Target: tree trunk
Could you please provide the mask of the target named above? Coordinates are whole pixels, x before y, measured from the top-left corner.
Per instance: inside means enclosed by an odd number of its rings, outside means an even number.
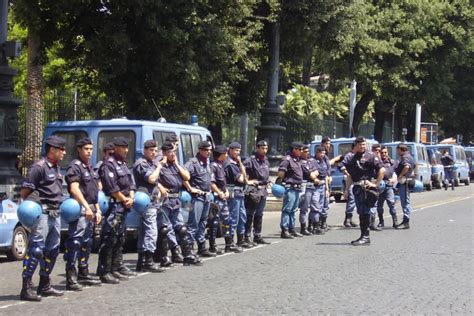
[[[24,157],[26,166],[30,166],[35,161],[39,159],[41,155],[41,150],[43,134],[44,112],[43,95],[44,91],[43,66],[41,60],[41,41],[38,35],[30,30],[28,36],[28,56],[27,71],[28,69],[27,80],[28,106],[26,110],[26,137]]]
[[[380,101],[376,103],[375,104],[375,123],[374,130],[373,135],[374,133],[374,138],[380,142],[383,142],[383,138],[384,124],[385,122],[390,109],[392,109],[392,102],[388,101]]]
[[[310,46],[306,50],[306,54],[305,58],[303,62],[302,81],[302,85],[309,86],[310,82],[311,74],[312,58],[313,50]]]
[[[374,94],[371,90],[364,93],[361,98],[357,103],[355,107],[354,114],[353,123],[352,125],[353,135],[357,137],[359,130],[359,126],[361,122],[362,118],[366,111],[370,102],[373,98]]]

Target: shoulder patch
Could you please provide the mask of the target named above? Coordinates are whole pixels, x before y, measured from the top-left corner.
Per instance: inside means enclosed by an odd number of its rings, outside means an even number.
[[[251,155],[250,158],[255,159],[257,157],[255,155]]]
[[[107,161],[112,162],[114,162],[115,159],[113,157],[109,157],[107,160]]]
[[[43,159],[38,160],[35,164],[35,165],[42,166],[44,165],[46,161]]]
[[[80,161],[77,159],[76,159],[73,161],[75,165],[81,165],[81,161]]]
[[[192,163],[196,164],[197,163],[200,161],[195,157],[194,157],[192,158],[191,159]]]
[[[291,157],[290,156],[286,156],[285,159],[285,160],[289,160],[287,161],[291,160]]]

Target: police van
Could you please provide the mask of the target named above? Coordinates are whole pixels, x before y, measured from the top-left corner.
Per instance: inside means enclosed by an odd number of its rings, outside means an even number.
[[[455,177],[454,182],[457,187],[462,181],[466,185],[470,185],[469,171],[469,167],[465,151],[463,147],[458,145],[444,144],[438,144],[436,145],[430,145],[426,147],[437,150],[442,154],[446,150],[448,151],[449,155],[453,158],[454,162],[454,175]]]
[[[157,141],[161,147],[167,136],[176,134],[179,140],[179,145],[177,150],[177,154],[180,164],[183,164],[198,152],[198,143],[204,140],[210,141],[213,145],[213,139],[209,130],[203,127],[197,125],[197,123],[189,125],[163,122],[140,120],[131,120],[124,118],[104,120],[74,121],[64,121],[48,123],[45,130],[44,138],[53,135],[60,136],[66,140],[66,154],[63,160],[59,164],[63,174],[70,162],[77,157],[77,152],[75,144],[78,140],[84,137],[90,137],[94,144],[94,151],[90,162],[93,166],[102,159],[104,145],[112,141],[117,137],[122,137],[126,138],[129,144],[129,150],[126,159],[128,167],[132,168],[135,161],[142,156],[144,149],[144,142],[149,139],[153,139]],[[132,210],[127,217],[127,226],[129,232],[135,232],[139,224],[139,217],[137,213]],[[67,225],[63,223],[63,230],[67,229]]]
[[[352,145],[355,141],[355,137],[351,138],[337,138],[331,140],[331,148],[328,157],[331,159],[340,155],[344,155],[352,150]],[[340,201],[344,191],[344,176],[342,172],[336,166],[332,166],[332,170],[331,174],[332,178],[331,189],[331,195],[333,195],[336,201]],[[321,143],[316,141],[312,141],[310,145],[310,151],[311,157],[314,157],[316,153],[316,149]],[[366,139],[367,149],[369,152],[373,144],[377,144],[378,142],[372,139]]]

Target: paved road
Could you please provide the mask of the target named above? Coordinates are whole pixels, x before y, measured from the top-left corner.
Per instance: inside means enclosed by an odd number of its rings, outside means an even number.
[[[438,314],[456,314],[465,315],[473,313],[473,212],[474,198],[472,187],[460,187],[455,192],[439,190],[412,195],[415,208],[412,219],[412,230],[398,231],[390,228],[371,234],[372,243],[371,247],[352,247],[348,243],[359,235],[358,229],[342,229],[343,205],[339,203],[332,208],[329,222],[334,228],[323,236],[314,236],[290,240],[280,240],[277,233],[279,213],[267,213],[265,230],[274,243],[269,246],[261,246],[240,254],[225,255],[206,261],[203,267],[174,267],[161,274],[143,274],[119,285],[105,285],[100,288],[90,288],[78,293],[67,293],[63,298],[46,298],[40,303],[18,302],[20,286],[20,262],[0,262],[0,314],[112,314],[228,314],[237,315],[260,314]],[[64,288],[63,262],[61,258],[55,270],[54,282]],[[134,264],[135,254],[126,254],[129,264]]]

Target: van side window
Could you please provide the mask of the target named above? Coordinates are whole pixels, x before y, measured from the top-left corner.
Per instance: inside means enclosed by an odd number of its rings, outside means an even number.
[[[66,141],[66,153],[63,160],[58,163],[61,168],[66,168],[73,159],[77,158],[78,154],[75,145],[78,140],[84,137],[86,137],[89,135],[84,131],[57,131],[52,134],[64,138]]]
[[[173,132],[163,131],[153,131],[153,139],[157,141],[160,148],[163,143],[164,143],[167,136],[174,134]]]
[[[118,131],[108,130],[104,130],[98,133],[98,143],[95,147],[97,162],[102,160],[103,156],[103,149],[106,143],[113,141],[115,137],[123,137],[127,140],[129,145],[128,148],[129,150],[127,154],[126,160],[129,167],[133,166],[135,160],[136,140],[136,136],[134,131],[130,130],[122,130]]]
[[[200,134],[181,133],[181,140],[183,152],[183,159],[185,162],[196,155],[198,151],[198,145],[202,138]]]
[[[350,151],[352,150],[352,144],[339,144],[338,149],[338,154],[340,155],[344,155]],[[329,156],[331,156],[328,158],[332,159],[334,156],[333,150],[333,146],[331,143],[331,152]]]

